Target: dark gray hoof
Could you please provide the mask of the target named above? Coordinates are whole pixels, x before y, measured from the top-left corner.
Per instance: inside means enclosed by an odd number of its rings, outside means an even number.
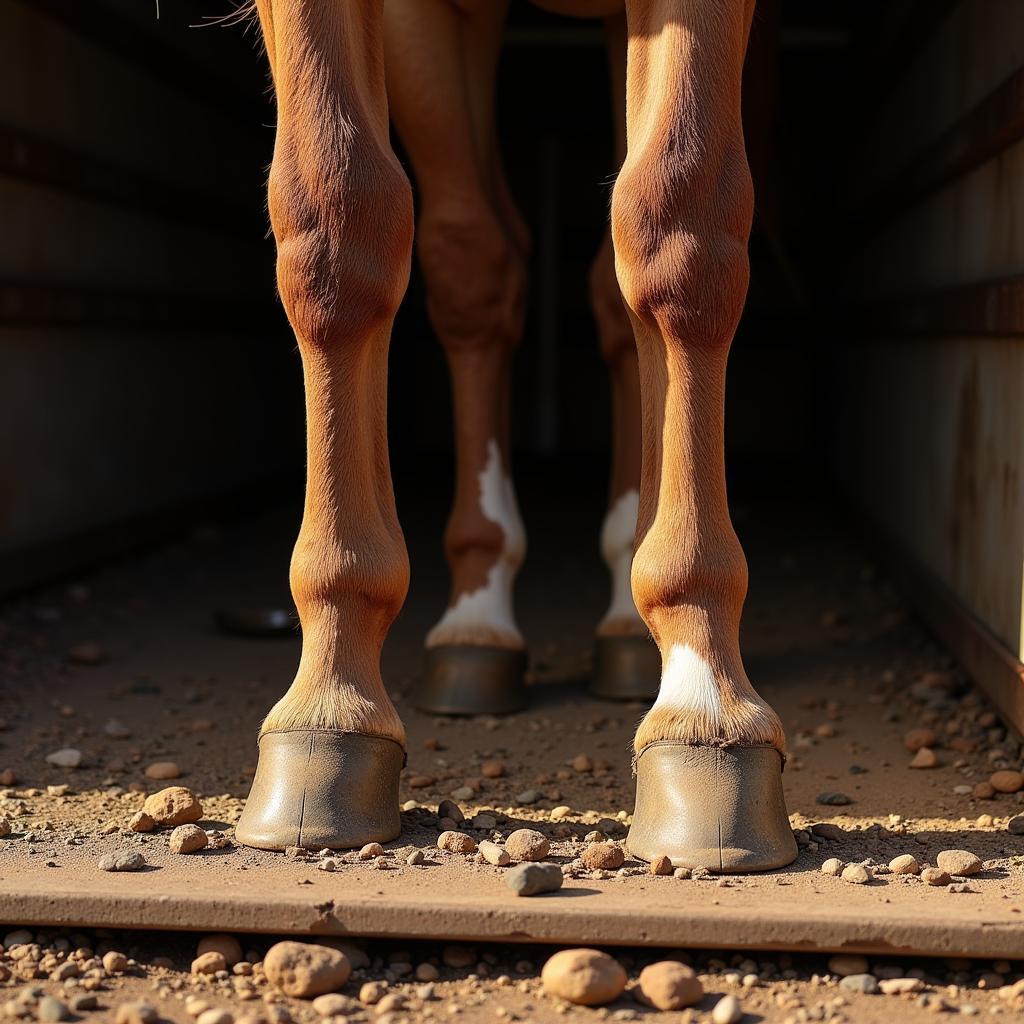
[[[731,747],[696,746],[667,741],[651,744],[640,753],[636,770],[637,792],[635,810],[625,846],[633,856],[649,862],[659,856],[668,856],[676,867],[704,867],[714,872],[737,873],[769,870],[791,864],[798,852],[787,814],[781,780],[782,756],[771,746]]]
[[[236,839],[245,846],[274,850],[290,847],[347,849],[395,839],[400,834],[399,779],[405,760],[404,750],[393,740],[333,730],[285,730],[266,732],[260,737],[258,766],[246,805],[236,828]]]
[[[481,645],[455,644],[437,646],[426,649],[424,678],[414,698],[414,704],[419,710],[437,714],[452,715],[507,714],[522,710],[528,701],[525,679],[527,656],[525,651]]]
[[[594,668],[589,690],[592,695],[603,699],[652,702],[657,698],[661,673],[661,656],[656,644],[650,637],[622,635],[599,635],[595,638],[594,657]]]

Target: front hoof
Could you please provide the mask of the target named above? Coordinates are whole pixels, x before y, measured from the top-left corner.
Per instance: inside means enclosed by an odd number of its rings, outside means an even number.
[[[528,701],[525,679],[527,660],[526,651],[485,645],[451,644],[432,647],[426,649],[424,678],[414,702],[419,710],[437,714],[452,715],[507,714],[522,710]]]
[[[592,695],[603,699],[653,702],[658,694],[662,666],[660,653],[652,638],[646,636],[624,635],[599,635],[595,638],[594,657],[594,669],[589,689]]]
[[[258,766],[246,805],[236,828],[236,840],[247,846],[280,851],[289,847],[346,849],[395,839],[400,834],[399,779],[405,760],[404,750],[393,740],[334,730],[285,730],[265,732],[260,738]]]
[[[698,746],[666,740],[648,745],[638,757],[636,806],[625,846],[634,857],[647,861],[666,854],[676,867],[704,867],[714,872],[739,873],[776,869],[792,863],[798,852],[788,818],[781,781],[782,756],[772,746],[726,747]]]

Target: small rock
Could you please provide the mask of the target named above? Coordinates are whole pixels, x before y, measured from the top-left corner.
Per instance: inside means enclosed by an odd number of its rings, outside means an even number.
[[[548,959],[543,968],[541,978],[544,990],[552,995],[578,1005],[593,1006],[602,1005],[616,999],[624,990],[627,978],[625,969],[612,957],[605,953],[591,949],[567,949],[557,953]]]
[[[617,844],[610,842],[598,842],[586,847],[581,855],[582,862],[589,870],[616,870],[622,866],[625,858],[623,849]]]
[[[418,982],[429,982],[436,981],[440,978],[440,973],[435,965],[425,962],[418,965],[415,970],[414,976]]]
[[[678,1010],[695,1005],[703,999],[704,991],[700,980],[690,967],[676,961],[661,961],[645,967],[638,977],[637,994],[641,1001],[660,1010]]]
[[[193,792],[185,787],[176,786],[166,788],[148,797],[142,809],[159,824],[165,826],[177,826],[196,822],[203,817],[202,806]]]
[[[70,1006],[73,1012],[78,1013],[92,1011],[98,1009],[98,999],[95,994],[87,993],[75,996],[71,999]]]
[[[994,797],[995,793],[994,787],[988,782],[980,782],[973,788],[972,795],[978,799],[990,799]]]
[[[186,854],[196,852],[205,848],[208,844],[209,840],[205,830],[194,824],[185,824],[175,828],[170,835],[168,844],[171,853],[178,854]]]
[[[1024,813],[1010,818],[1007,823],[1006,827],[1008,832],[1014,835],[1024,835]]]
[[[468,834],[456,831],[445,831],[440,834],[437,841],[437,848],[451,852],[467,854],[475,852],[477,848],[476,840]]]
[[[829,876],[838,877],[842,874],[843,870],[846,866],[843,861],[837,858],[828,858],[821,866],[821,872]]]
[[[900,875],[916,875],[920,873],[920,866],[916,858],[908,853],[897,857],[890,861],[888,866],[892,873]]]
[[[117,719],[111,719],[106,722],[103,728],[104,733],[109,737],[117,739],[129,738],[131,735],[131,730],[123,723]]]
[[[451,795],[456,800],[470,800],[475,796],[475,792],[472,787],[466,786],[462,786],[454,790]],[[455,820],[459,821],[463,820],[460,818]]]
[[[511,861],[511,857],[507,851],[495,843],[488,841],[481,841],[478,848],[481,855],[488,863],[498,866],[507,866]]]
[[[311,1004],[314,1011],[322,1017],[330,1018],[350,1015],[362,1009],[360,1003],[356,1000],[336,992],[321,995],[315,998]]]
[[[51,1024],[69,1019],[71,1015],[69,1007],[61,1001],[52,996],[46,995],[40,999],[37,1009],[37,1020]]]
[[[377,857],[384,856],[385,852],[380,843],[372,842],[363,846],[359,851],[358,858],[363,861],[373,860]]]
[[[139,833],[151,832],[156,826],[156,821],[148,814],[144,811],[137,811],[130,819],[128,824],[129,830]]]
[[[878,987],[881,992],[888,995],[896,995],[917,992],[924,988],[924,984],[922,980],[917,978],[892,978],[888,979],[884,979],[878,982]]]
[[[920,877],[926,884],[934,886],[945,886],[949,884],[951,880],[949,874],[942,870],[936,867],[929,867],[922,870]]]
[[[80,766],[82,761],[82,754],[80,750],[73,748],[62,748],[47,755],[45,759],[47,763],[55,766],[67,768],[76,768]]]
[[[587,754],[579,754],[571,761],[571,766],[575,772],[584,773],[592,772],[594,767],[592,759]]]
[[[471,966],[477,962],[476,951],[471,947],[461,945],[451,944],[442,948],[441,955],[442,962],[447,966],[456,969],[463,969]]]
[[[562,886],[563,880],[562,870],[559,864],[524,862],[509,870],[505,876],[507,885],[518,896],[531,896],[558,890]]]
[[[117,1009],[115,1017],[115,1024],[157,1024],[159,1017],[157,1010],[150,1004],[142,1002],[128,1002],[120,1005]]]
[[[13,769],[8,768],[0,771],[0,786],[10,787],[16,785],[18,781],[18,777]]]
[[[878,992],[878,981],[874,976],[868,973],[846,975],[840,981],[840,987],[848,991],[856,992],[864,994],[873,994]]]
[[[226,959],[220,951],[211,949],[201,953],[191,962],[191,973],[196,976],[203,975],[212,975],[227,969]]]
[[[828,962],[829,973],[842,977],[867,973],[869,966],[867,959],[863,956],[850,954],[839,954],[830,958]]]
[[[976,874],[982,870],[982,863],[979,857],[968,851],[962,850],[947,850],[939,853],[936,858],[936,867],[950,875],[963,876],[968,876]]]
[[[347,957],[339,951],[326,946],[290,941],[278,942],[269,949],[263,961],[264,971],[269,981],[286,995],[301,998],[309,998],[336,990],[346,983],[351,972],[351,966]]]
[[[413,789],[426,788],[433,786],[436,782],[436,777],[428,775],[413,775],[408,780],[409,787]]]
[[[864,865],[860,864],[849,864],[842,872],[840,877],[845,881],[852,884],[865,884],[871,881],[873,877],[871,869]]]
[[[458,804],[451,800],[445,799],[440,802],[438,806],[438,818],[448,818],[457,823],[462,823],[464,820],[464,815]]]
[[[111,974],[120,974],[125,972],[129,968],[128,959],[124,953],[112,949],[103,955],[102,962],[104,970]]]
[[[205,935],[197,944],[197,956],[201,956],[206,953],[213,952],[219,953],[223,957],[227,967],[232,968],[243,960],[243,951],[240,943],[231,935],[220,933]]]
[[[506,840],[505,849],[514,861],[542,861],[548,854],[550,850],[550,843],[543,834],[535,830],[524,828],[513,831]]]
[[[410,866],[422,865],[425,860],[425,855],[421,849],[416,849],[411,852],[406,859],[406,864]]]
[[[1015,793],[1024,788],[1024,773],[1012,770],[1002,770],[994,773],[990,776],[989,782],[995,791],[1003,793]]]
[[[197,1019],[197,1024],[234,1024],[234,1018],[233,1014],[226,1010],[221,1008],[212,1008],[203,1012]]]
[[[0,838],[5,838],[10,836],[13,832],[13,828],[9,820],[4,817],[0,817]]]
[[[916,752],[908,767],[915,769],[930,769],[936,767],[938,763],[938,758],[932,749],[928,747],[922,747]]]
[[[651,874],[661,876],[666,876],[671,875],[673,871],[673,867],[671,859],[665,855],[661,855],[652,859],[649,868]]]
[[[915,753],[923,747],[934,747],[938,741],[936,734],[930,729],[926,727],[920,727],[909,730],[905,735],[903,740],[905,748],[911,753]]]
[[[121,851],[105,855],[99,860],[98,865],[101,870],[112,872],[124,872],[137,871],[146,866],[146,861],[141,853],[134,851]]]
[[[504,763],[499,760],[490,760],[484,762],[481,766],[481,774],[487,778],[500,778],[506,774],[506,768]]]
[[[826,791],[817,795],[816,800],[818,804],[830,806],[841,806],[848,805],[853,803],[853,799],[845,793],[839,792]]]
[[[170,761],[156,762],[146,767],[145,772],[146,777],[155,780],[167,780],[179,778],[181,773],[177,763]]]
[[[528,789],[518,794],[515,799],[518,804],[523,805],[531,805],[541,799],[542,795],[537,789]]]
[[[846,835],[845,829],[834,823],[824,822],[811,824],[810,830],[814,836],[834,841],[838,841],[844,839]]]
[[[479,812],[473,818],[471,823],[474,828],[487,831],[497,828],[498,821],[495,815],[485,812]]]
[[[712,1019],[715,1024],[736,1024],[743,1016],[742,1006],[737,998],[732,995],[725,995],[717,1002],[712,1011]]]

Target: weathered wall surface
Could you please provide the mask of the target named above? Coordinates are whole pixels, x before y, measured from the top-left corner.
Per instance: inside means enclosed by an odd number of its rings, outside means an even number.
[[[942,14],[923,21],[913,52],[865,113],[866,130],[850,169],[850,274],[845,286],[854,323],[841,325],[825,399],[834,430],[830,461],[835,475],[899,546],[907,550],[995,635],[1015,659],[1022,655],[1022,569],[1024,558],[1024,254],[1024,6],[1011,0],[961,0],[936,6]],[[910,15],[928,5],[907,4]]]
[[[273,108],[232,93],[230,73],[261,81],[263,60],[239,33],[189,29],[180,4],[156,21],[152,4],[121,0],[82,5],[53,0],[2,0],[7,59],[0,64],[0,570],[6,555],[248,485],[291,465],[299,472],[303,458],[294,406],[301,401],[300,369],[283,315],[274,302],[272,257],[263,213],[262,180],[272,144]]]

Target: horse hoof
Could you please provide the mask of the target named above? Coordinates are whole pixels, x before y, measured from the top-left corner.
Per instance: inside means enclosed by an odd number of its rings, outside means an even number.
[[[798,852],[788,818],[781,781],[782,758],[778,751],[771,746],[727,747],[697,746],[674,741],[654,742],[641,752],[636,765],[637,791],[635,810],[626,842],[628,852],[646,862],[665,854],[676,867],[702,867],[720,873],[740,873],[780,868],[794,861]]]
[[[415,699],[415,705],[420,711],[448,715],[508,714],[524,709],[528,700],[525,679],[527,660],[526,651],[481,645],[454,644],[437,646],[426,649],[424,678]]]
[[[594,655],[594,669],[589,689],[592,695],[604,699],[654,702],[658,692],[662,667],[660,652],[652,639],[646,636],[624,635],[599,635],[595,638]]]
[[[236,838],[242,845],[280,851],[289,847],[346,849],[395,839],[400,834],[399,779],[405,760],[404,750],[393,740],[334,730],[285,730],[265,732],[260,738],[258,766],[246,804],[236,829]]]

